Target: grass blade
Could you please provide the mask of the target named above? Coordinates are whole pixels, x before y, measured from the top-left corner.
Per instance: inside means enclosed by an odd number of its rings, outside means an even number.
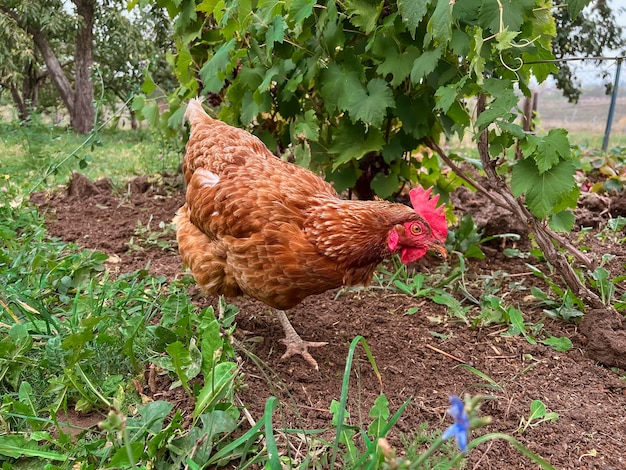
[[[336,460],[339,448],[339,444],[344,424],[345,413],[349,386],[350,372],[352,368],[356,346],[361,343],[366,354],[379,381],[382,390],[382,378],[368,344],[362,336],[356,336],[351,343],[348,351],[342,384],[341,395],[337,420],[336,433],[332,448],[331,468],[335,468]]]

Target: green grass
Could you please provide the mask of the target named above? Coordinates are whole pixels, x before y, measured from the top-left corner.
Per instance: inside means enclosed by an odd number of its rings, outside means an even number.
[[[235,393],[246,380],[239,368],[233,346],[235,308],[221,301],[218,312],[210,308],[199,310],[187,295],[190,278],[170,282],[141,271],[113,278],[105,267],[106,255],[48,238],[42,218],[27,202],[30,190],[41,181],[40,190],[68,181],[71,171],[80,170],[91,178],[110,177],[117,183],[141,174],[175,170],[180,158],[180,142],[167,142],[148,131],[103,130],[91,136],[81,136],[35,122],[27,127],[2,122],[0,132],[4,151],[0,156],[0,240],[0,440],[0,455],[4,470],[30,468],[66,469],[127,468],[199,469],[234,462],[242,469],[258,465],[270,468],[330,468],[334,463],[345,468],[450,468],[465,459],[452,442],[442,440],[440,430],[425,423],[406,436],[401,450],[390,447],[386,437],[410,401],[393,410],[382,393],[368,412],[369,423],[357,425],[350,418],[347,410],[361,404],[349,404],[350,377],[355,355],[364,352],[376,374],[378,370],[365,339],[356,337],[348,352],[340,400],[327,404],[334,417],[331,429],[276,429],[271,413],[280,405],[273,396],[268,399],[264,414],[253,424],[244,419],[241,407],[235,403]],[[427,280],[396,265],[378,275],[379,287],[438,302],[469,324],[468,309],[447,291],[447,284],[464,285],[465,255],[478,253],[481,238],[471,220],[467,220],[451,242],[459,262]],[[190,423],[184,424],[182,413],[166,400],[143,403],[139,384],[151,366],[157,366],[196,404]],[[80,412],[98,410],[105,415],[98,428],[80,429],[76,439],[69,434],[62,418],[69,408]],[[531,338],[530,326],[524,324],[518,311],[496,298],[501,310],[496,312],[510,325],[510,333]],[[488,423],[479,416],[480,397],[466,397],[466,409],[473,429]],[[277,443],[280,436],[296,443],[304,437],[308,452],[298,457]],[[506,440],[544,468],[553,468],[508,436],[492,435]],[[483,311],[500,287],[487,291],[492,296],[476,299],[478,312]],[[469,449],[486,440],[484,436],[469,443]]]
[[[0,144],[5,150],[0,157],[0,175],[18,176],[25,179],[31,184],[37,184],[45,176],[56,183],[63,184],[69,180],[72,171],[80,171],[93,180],[108,177],[116,184],[122,183],[135,176],[165,172],[174,173],[182,160],[182,142],[167,140],[148,130],[129,131],[106,128],[100,131],[86,136],[78,135],[66,129],[46,126],[35,121],[25,125],[17,123],[0,123]]]

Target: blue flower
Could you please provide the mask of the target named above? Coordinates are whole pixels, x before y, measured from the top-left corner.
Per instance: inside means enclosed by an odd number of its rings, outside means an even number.
[[[457,396],[450,396],[450,403],[451,405],[448,411],[454,420],[456,422],[446,429],[441,437],[446,440],[453,436],[455,437],[458,446],[462,453],[467,450],[468,435],[470,423],[468,415],[465,411],[464,404]]]

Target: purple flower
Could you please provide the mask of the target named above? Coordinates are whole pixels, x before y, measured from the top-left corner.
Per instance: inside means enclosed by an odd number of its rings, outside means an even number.
[[[470,423],[468,415],[465,411],[464,404],[457,396],[450,396],[450,403],[451,405],[447,412],[454,418],[455,423],[446,429],[441,437],[446,440],[453,436],[455,437],[458,446],[462,453],[467,450],[468,435]]]

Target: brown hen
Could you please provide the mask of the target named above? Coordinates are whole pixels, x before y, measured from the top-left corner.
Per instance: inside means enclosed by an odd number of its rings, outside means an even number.
[[[327,344],[303,341],[290,324],[284,311],[295,306],[308,296],[346,285],[369,285],[375,266],[398,250],[404,263],[416,261],[431,248],[445,256],[446,222],[442,207],[436,207],[438,196],[430,198],[430,190],[413,189],[410,194],[415,211],[406,205],[380,201],[357,201],[341,199],[331,185],[310,171],[275,157],[257,137],[211,118],[205,113],[199,100],[191,100],[186,113],[191,125],[191,133],[183,163],[184,175],[187,183],[186,202],[175,217],[179,252],[199,285],[208,293],[230,297],[246,294],[276,309],[285,332],[287,349],[283,358],[299,353],[317,369],[317,364],[306,348]]]

